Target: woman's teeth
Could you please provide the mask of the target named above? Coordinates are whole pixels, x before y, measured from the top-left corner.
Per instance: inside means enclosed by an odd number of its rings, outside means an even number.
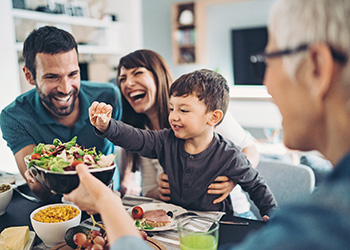
[[[130,93],[129,96],[131,98],[136,99],[143,98],[145,96],[146,92],[144,91],[134,91]]]

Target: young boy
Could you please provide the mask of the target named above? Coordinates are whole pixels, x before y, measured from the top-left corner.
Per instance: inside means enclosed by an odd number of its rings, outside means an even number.
[[[94,102],[89,109],[90,120],[97,134],[108,139],[117,145],[148,158],[158,158],[160,164],[168,175],[171,192],[171,202],[188,209],[214,211],[222,211],[232,214],[233,210],[229,196],[223,202],[216,204],[211,203],[220,195],[208,194],[206,190],[217,176],[227,176],[249,193],[250,197],[258,207],[262,216],[269,214],[270,210],[276,206],[275,198],[266,184],[257,171],[253,169],[245,156],[237,146],[214,131],[214,127],[222,121],[229,103],[229,89],[224,78],[219,74],[213,71],[202,69],[182,76],[173,83],[170,90],[170,108],[169,121],[171,128],[158,131],[145,130],[134,128],[128,125],[110,118],[112,107],[104,103]]]

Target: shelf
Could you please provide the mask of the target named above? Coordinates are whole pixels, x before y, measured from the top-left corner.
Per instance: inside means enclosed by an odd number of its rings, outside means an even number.
[[[191,1],[193,2],[175,3],[172,4],[172,42],[173,60],[176,65],[187,64],[193,64],[204,63],[205,59],[205,30],[204,25],[206,21],[205,18],[205,11],[201,2],[202,1]]]
[[[12,9],[12,16],[17,19],[26,20],[31,20],[36,22],[40,22],[54,25],[59,24],[63,24],[73,26],[78,26],[94,28],[107,30],[111,29],[116,30],[122,29],[123,25],[119,22],[103,21],[94,18],[78,17],[70,16],[62,14],[53,14],[34,11],[17,9]],[[116,55],[124,53],[121,48],[117,48],[117,46],[103,45],[78,45],[78,49],[80,54],[89,54]],[[16,51],[21,52],[23,48],[23,43],[18,41],[15,45]]]
[[[121,28],[123,24],[116,22],[104,21],[96,19],[83,17],[77,17],[60,14],[53,14],[34,11],[17,9],[12,9],[12,14],[15,18],[35,21],[42,22],[58,24],[64,24],[80,26],[99,28]]]
[[[115,55],[122,54],[124,50],[116,48],[107,46],[88,45],[78,45],[78,50],[79,54],[96,54]],[[15,45],[17,53],[18,52],[22,52],[23,48],[23,43],[16,43]]]

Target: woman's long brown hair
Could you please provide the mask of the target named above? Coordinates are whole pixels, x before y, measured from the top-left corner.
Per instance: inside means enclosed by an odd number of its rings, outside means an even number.
[[[157,91],[156,96],[156,106],[158,111],[159,128],[171,128],[168,121],[169,109],[169,91],[172,79],[168,65],[162,57],[156,52],[149,50],[137,50],[121,58],[117,70],[117,84],[120,89],[121,85],[119,79],[121,68],[129,69],[143,67],[152,72],[154,77]],[[123,95],[122,97],[123,110],[122,121],[135,127],[144,129],[146,126],[152,129],[151,122],[145,114],[137,114]],[[139,155],[123,150],[122,160],[120,168],[121,180],[123,179],[126,168],[131,164],[133,173],[134,172],[140,169],[140,159]]]

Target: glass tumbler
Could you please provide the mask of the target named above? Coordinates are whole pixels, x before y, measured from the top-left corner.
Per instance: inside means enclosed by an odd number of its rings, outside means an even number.
[[[189,216],[179,220],[177,224],[178,231],[181,250],[216,250],[218,245],[219,225],[218,221],[207,217],[201,216]]]

